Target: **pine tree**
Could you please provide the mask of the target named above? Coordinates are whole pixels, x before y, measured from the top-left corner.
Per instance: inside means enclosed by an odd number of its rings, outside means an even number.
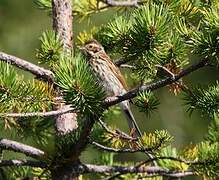
[[[181,79],[202,68],[211,67],[218,69],[219,63],[219,2],[215,0],[211,1],[199,0],[194,1],[184,0],[163,1],[157,0],[140,0],[124,1],[102,0],[34,0],[37,7],[48,12],[53,21],[53,27],[43,33],[40,39],[41,44],[36,52],[36,56],[39,60],[39,64],[44,64],[44,68],[14,56],[0,52],[0,116],[2,128],[10,132],[11,137],[5,137],[0,140],[1,157],[0,164],[0,179],[94,179],[149,179],[179,178],[189,176],[197,176],[209,179],[217,179],[219,175],[219,85],[217,81],[207,85],[194,85],[189,82],[185,82]],[[182,101],[187,108],[187,113],[191,114],[196,111],[210,120],[208,130],[202,142],[190,144],[181,149],[174,147],[174,137],[165,129],[148,132],[144,131],[141,137],[135,137],[107,124],[104,120],[111,117],[118,112],[115,106],[120,102],[129,99],[140,111],[146,113],[149,117],[159,106],[160,102],[154,91],[166,85],[173,95],[183,95]],[[97,39],[104,47],[107,53],[116,58],[114,62],[118,67],[128,68],[131,73],[131,77],[136,87],[120,97],[108,97],[103,90],[79,49],[84,42],[93,38]],[[91,14],[112,10],[119,13],[109,22],[101,26],[93,28],[88,32],[80,32],[73,43],[72,22],[90,18]],[[89,145],[98,150],[101,154],[96,164],[87,164],[81,160],[81,155]],[[136,162],[120,162],[115,160],[114,155],[123,153],[140,153],[144,154],[144,160]],[[31,80],[26,80],[23,76],[18,75],[16,67],[31,72],[35,77]],[[24,154],[18,159],[7,159],[8,150]]]

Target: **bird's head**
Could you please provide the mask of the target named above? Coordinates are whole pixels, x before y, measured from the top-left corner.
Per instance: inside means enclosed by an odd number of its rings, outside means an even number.
[[[94,39],[87,41],[82,48],[80,48],[82,51],[88,55],[92,56],[96,54],[97,53],[104,51],[104,49],[102,45],[97,41]]]

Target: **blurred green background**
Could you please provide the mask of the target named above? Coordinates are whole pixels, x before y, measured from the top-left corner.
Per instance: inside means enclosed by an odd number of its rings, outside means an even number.
[[[47,13],[38,9],[32,0],[0,0],[0,51],[8,53],[23,58],[37,64],[35,56],[36,50],[40,46],[39,38],[42,32],[47,29],[51,29],[51,19]],[[207,130],[207,126],[210,120],[205,117],[202,117],[197,111],[190,116],[186,112],[186,108],[183,104],[182,95],[176,96],[169,92],[167,88],[163,88],[155,92],[159,98],[161,103],[158,110],[152,114],[150,118],[146,117],[143,113],[139,113],[137,109],[133,106],[133,111],[141,129],[147,132],[157,129],[166,129],[175,137],[175,141],[174,145],[179,148],[184,145],[201,141]],[[196,72],[183,80],[190,84],[206,84],[210,82],[214,82],[219,79],[219,72],[211,68],[203,70],[203,69]],[[111,17],[112,19],[112,12],[105,12],[93,15],[89,22],[85,20],[81,22],[74,22],[74,30],[75,34],[84,30],[88,30],[93,26],[102,24],[108,22]],[[98,156],[97,152],[90,148],[82,155],[82,159],[87,162],[92,162]],[[127,123],[123,116],[117,115],[119,116],[114,117],[110,123],[115,124],[124,130],[127,130]],[[134,156],[128,154],[117,157],[120,160],[138,160],[143,158],[144,156],[138,154]],[[29,78],[33,76],[25,72],[25,76]],[[4,137],[8,134],[4,133]]]

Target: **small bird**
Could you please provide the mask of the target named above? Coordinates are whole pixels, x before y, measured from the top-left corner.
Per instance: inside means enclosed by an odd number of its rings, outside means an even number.
[[[125,81],[118,67],[117,68],[106,53],[103,47],[99,42],[94,39],[87,41],[84,45],[84,47],[80,48],[86,56],[88,61],[88,62],[97,78],[100,85],[104,87],[104,89],[108,95],[112,95],[119,96],[125,94],[127,91],[127,86]],[[128,125],[130,129],[131,134],[136,137],[137,136],[141,136],[141,133],[139,127],[138,127],[130,108],[130,105],[128,100],[124,101],[123,101],[119,104],[128,122]]]

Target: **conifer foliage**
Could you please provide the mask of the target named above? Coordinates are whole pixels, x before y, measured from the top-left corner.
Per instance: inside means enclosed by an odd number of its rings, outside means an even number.
[[[114,179],[118,178],[129,179],[143,179],[157,177],[161,179],[168,177],[178,178],[193,175],[216,180],[219,176],[219,86],[218,81],[207,85],[200,84],[194,85],[189,82],[184,82],[181,78],[201,68],[212,67],[218,69],[219,63],[219,2],[199,0],[195,1],[183,0],[164,1],[156,0],[142,1],[80,0],[72,0],[72,11],[75,21],[82,21],[90,18],[92,14],[112,10],[119,14],[106,23],[89,31],[80,32],[75,41],[74,49],[68,51],[64,50],[61,36],[55,31],[45,31],[40,38],[41,45],[36,52],[36,56],[47,69],[39,68],[33,72],[32,65],[18,58],[0,52],[0,120],[1,128],[10,132],[10,136],[0,140],[1,159],[0,179],[34,178],[43,179],[57,179],[53,176],[59,171],[67,172],[63,178],[81,176],[85,179],[90,177]],[[147,118],[160,108],[159,96],[153,91],[167,85],[173,95],[181,94],[180,98],[190,116],[195,111],[202,114],[203,119],[210,119],[208,130],[202,141],[196,144],[192,143],[180,149],[173,146],[174,138],[166,129],[149,132],[144,131],[140,137],[133,137],[133,131],[129,134],[122,131],[117,127],[112,127],[105,123],[105,119],[114,117],[119,112],[113,107],[121,101],[130,99],[139,111],[146,113]],[[77,45],[81,45],[90,38],[95,38],[103,45],[107,53],[120,60],[113,62],[120,67],[130,68],[132,82],[140,85],[121,97],[107,97],[88,64],[86,59],[80,51]],[[68,112],[77,112],[77,129],[57,138],[54,123],[55,117]],[[89,146],[101,152],[96,164],[86,164],[81,157]],[[124,153],[142,153],[144,159],[138,162],[121,162],[115,159],[115,155]],[[52,15],[52,0],[33,0],[38,8],[45,10]],[[23,156],[20,160],[7,160],[7,150],[19,152],[35,159],[31,160]],[[17,72],[13,65],[38,75],[32,80],[27,80]],[[55,110],[54,107],[59,105],[57,99],[70,106],[66,112]],[[52,81],[47,82],[39,71],[50,74]],[[11,137],[20,143],[11,142],[7,143]],[[32,147],[25,145],[29,141]]]

